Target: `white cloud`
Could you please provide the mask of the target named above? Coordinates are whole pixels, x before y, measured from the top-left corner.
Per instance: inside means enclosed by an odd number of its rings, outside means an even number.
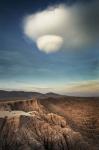
[[[94,1],[94,2],[86,4],[86,5],[81,4],[77,4],[70,6],[61,5],[55,8],[49,8],[43,11],[30,15],[26,16],[24,20],[24,32],[26,36],[27,36],[36,43],[39,49],[47,53],[54,52],[59,50],[62,49],[66,50],[67,49],[79,49],[84,47],[88,47],[96,44],[99,38],[99,3],[98,1]],[[57,39],[56,37],[57,35]],[[60,37],[60,41],[59,39]]]
[[[47,52],[45,53],[55,52],[59,50],[61,48],[63,41],[62,37],[54,35],[46,35],[44,36],[43,36],[39,38],[38,37],[37,44],[38,48],[42,51]]]

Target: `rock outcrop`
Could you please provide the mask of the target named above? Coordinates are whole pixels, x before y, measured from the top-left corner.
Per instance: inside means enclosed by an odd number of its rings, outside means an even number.
[[[24,103],[25,104],[20,103],[15,106],[15,104],[12,104],[8,107],[10,107],[10,111],[6,110],[0,111],[0,150],[89,150],[89,146],[88,146],[87,142],[84,141],[83,138],[79,132],[76,132],[71,129],[65,119],[65,118],[56,114],[48,112],[45,108],[45,107],[41,105],[38,101],[34,100],[32,102]]]

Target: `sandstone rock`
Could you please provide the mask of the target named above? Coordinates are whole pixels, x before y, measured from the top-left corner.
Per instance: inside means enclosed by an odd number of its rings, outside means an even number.
[[[56,114],[47,112],[44,107],[39,103],[37,101],[33,101],[28,103],[27,102],[22,105],[23,104],[17,104],[15,108],[19,109],[18,110],[18,111],[5,111],[4,110],[2,115],[0,115],[0,150],[89,150],[88,144],[84,141],[80,133],[78,132],[73,131],[66,122],[65,118]],[[27,107],[29,112],[19,111],[20,109],[21,111],[21,106],[22,110],[26,110]]]

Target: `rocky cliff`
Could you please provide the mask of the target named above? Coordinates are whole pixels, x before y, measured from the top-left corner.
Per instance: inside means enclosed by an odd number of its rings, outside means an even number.
[[[80,133],[81,132],[75,132],[69,125],[65,118],[57,114],[49,112],[45,106],[35,99],[34,100],[21,102],[17,102],[1,103],[0,106],[0,150],[89,150],[89,146],[87,142],[85,141]]]

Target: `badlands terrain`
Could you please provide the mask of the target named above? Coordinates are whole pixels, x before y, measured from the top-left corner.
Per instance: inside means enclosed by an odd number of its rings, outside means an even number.
[[[39,93],[35,93],[29,92],[31,93],[21,92],[10,92],[0,91],[0,150],[99,150],[99,98],[86,98],[76,97],[62,96],[57,94],[51,93],[43,94]]]

